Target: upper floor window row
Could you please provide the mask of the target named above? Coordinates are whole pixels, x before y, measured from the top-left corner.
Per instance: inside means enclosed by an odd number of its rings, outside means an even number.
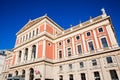
[[[100,32],[103,32],[103,28],[99,27],[101,28],[98,28],[99,33]]]
[[[87,36],[90,36],[92,34],[89,32],[87,32]]]
[[[33,30],[33,31],[28,33],[20,38],[20,43],[25,41],[26,40],[27,40],[36,35],[38,35],[39,31],[38,27],[37,29]]]

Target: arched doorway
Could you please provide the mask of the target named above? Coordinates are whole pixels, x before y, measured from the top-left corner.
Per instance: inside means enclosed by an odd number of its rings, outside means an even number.
[[[33,80],[34,78],[34,69],[32,68],[30,68],[30,71],[29,80]]]
[[[18,76],[18,71],[15,71],[15,76]]]
[[[22,76],[21,74],[22,79],[25,79],[25,70],[23,68],[22,72]]]

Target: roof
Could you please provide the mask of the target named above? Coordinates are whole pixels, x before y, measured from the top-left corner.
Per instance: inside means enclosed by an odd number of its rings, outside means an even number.
[[[15,34],[17,35],[21,33],[26,30],[32,26],[36,24],[42,20],[46,18],[47,19],[59,28],[59,29],[63,30],[65,30],[61,27],[50,18],[46,15],[45,15],[43,16],[42,16],[33,20],[29,20],[27,23],[27,24],[24,25],[22,29],[21,29]]]

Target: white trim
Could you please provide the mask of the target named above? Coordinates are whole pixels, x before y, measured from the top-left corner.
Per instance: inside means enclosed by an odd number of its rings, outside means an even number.
[[[84,34],[82,34],[82,39],[84,50],[83,50],[86,54],[87,51],[86,47]]]
[[[93,34],[94,36],[97,49],[101,49],[100,48],[97,37],[95,30],[93,30]],[[98,32],[98,29],[97,30]]]
[[[45,53],[46,55],[46,40],[44,38],[43,43],[43,48],[42,57],[46,57]]]

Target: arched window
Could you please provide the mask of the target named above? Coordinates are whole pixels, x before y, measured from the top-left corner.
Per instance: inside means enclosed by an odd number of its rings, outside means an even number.
[[[21,61],[21,57],[22,51],[19,51],[18,60],[19,63]]]
[[[35,35],[35,31],[33,31],[33,37]]]
[[[15,76],[18,76],[18,71],[15,71]]]
[[[34,69],[32,68],[30,68],[30,71],[29,80],[33,80],[34,78]]]
[[[63,76],[61,74],[59,77],[59,80],[63,80]]]
[[[32,59],[35,59],[36,53],[36,45],[33,45],[32,48]]]
[[[27,60],[28,56],[28,47],[27,49],[26,47],[25,52],[24,60]]]
[[[25,70],[23,68],[22,73],[22,78],[25,78]]]
[[[38,27],[36,30],[36,36],[38,33]]]
[[[69,76],[69,80],[75,80],[73,78],[73,74],[70,74]]]

